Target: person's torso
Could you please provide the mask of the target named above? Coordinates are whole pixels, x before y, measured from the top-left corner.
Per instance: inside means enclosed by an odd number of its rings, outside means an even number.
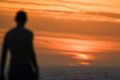
[[[29,57],[30,59],[29,52],[30,52],[29,47],[33,45],[29,45],[32,44],[32,40],[30,39],[32,39],[32,35],[30,34],[33,34],[28,31],[24,29],[15,29],[11,31],[10,31],[7,37],[8,37],[8,46],[10,51],[11,57],[11,61],[12,63],[16,63],[21,64],[30,62],[29,61]]]

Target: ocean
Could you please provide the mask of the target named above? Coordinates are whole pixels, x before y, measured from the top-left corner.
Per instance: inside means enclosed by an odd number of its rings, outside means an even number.
[[[77,66],[71,67],[66,67],[68,66],[64,67],[66,66],[63,67],[63,66],[45,67],[41,66],[43,67],[40,67],[39,71],[40,73],[40,77],[39,75],[40,79],[38,80],[120,80],[120,67],[85,67],[87,66],[81,67],[75,67]]]
[[[103,68],[99,67],[100,68],[96,67],[41,67],[40,71],[40,75],[41,79],[39,80],[120,80],[120,68],[114,68],[116,67],[112,68],[102,67]]]

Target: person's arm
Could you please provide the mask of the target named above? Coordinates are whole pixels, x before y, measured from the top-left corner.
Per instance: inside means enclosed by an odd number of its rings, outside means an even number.
[[[1,76],[2,80],[4,80],[4,77],[5,73],[4,75],[5,67],[6,60],[7,54],[8,45],[7,42],[7,37],[5,37],[4,40],[2,48],[2,52],[1,61],[1,71],[0,69],[1,73]]]
[[[32,56],[32,63],[35,70],[35,75],[37,79],[39,76],[39,71],[36,59],[36,57],[35,52]]]
[[[32,64],[35,70],[35,75],[37,79],[39,76],[39,71],[36,59],[36,57],[33,44],[33,33],[31,36],[31,40],[29,44],[29,49],[31,54],[31,58]]]

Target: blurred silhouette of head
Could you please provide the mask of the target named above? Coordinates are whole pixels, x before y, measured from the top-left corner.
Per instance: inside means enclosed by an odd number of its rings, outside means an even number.
[[[24,26],[27,20],[27,16],[26,12],[22,11],[18,11],[16,15],[15,21],[17,22],[17,25],[21,25],[21,27],[25,27]]]

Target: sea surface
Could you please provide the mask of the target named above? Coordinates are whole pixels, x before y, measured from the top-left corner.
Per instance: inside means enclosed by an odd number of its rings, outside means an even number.
[[[120,80],[120,68],[116,67],[118,68],[113,67],[115,68],[110,68],[104,67],[106,68],[102,67],[103,68],[99,67],[100,68],[96,67],[98,68],[94,67],[41,67],[40,71],[41,75],[40,73],[41,80]]]
[[[116,67],[112,68],[108,67],[110,68],[106,67],[62,67],[64,66],[60,67],[61,66],[57,67],[53,66],[55,67],[40,67],[40,79],[38,80],[120,80],[120,67]]]

